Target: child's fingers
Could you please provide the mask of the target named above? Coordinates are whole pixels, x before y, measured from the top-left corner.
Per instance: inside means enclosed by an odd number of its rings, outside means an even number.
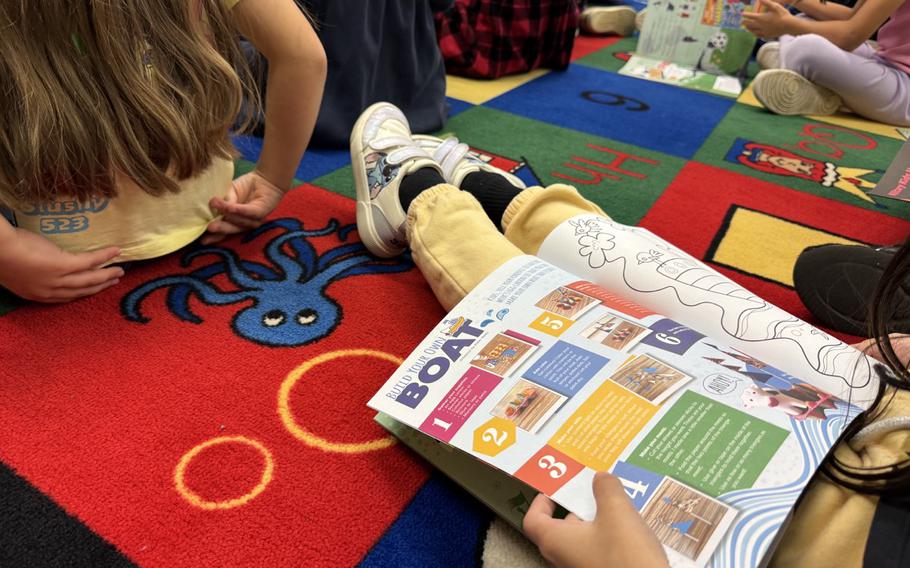
[[[523,531],[530,540],[539,546],[542,536],[553,523],[558,521],[552,518],[556,508],[556,504],[541,492],[532,502],[523,520]]]
[[[64,270],[68,273],[80,272],[99,267],[116,258],[122,251],[117,247],[109,247],[107,248],[90,252],[71,255],[63,264]]]
[[[46,303],[63,303],[75,300],[84,297],[93,295],[119,283],[121,279],[113,279],[97,285],[78,288],[58,288],[49,296],[41,299],[40,301]]]
[[[250,203],[232,203],[226,204],[224,208],[218,210],[222,213],[226,215],[230,214],[255,219],[262,219],[266,214],[265,207],[260,203],[252,202]]]
[[[101,284],[72,290],[73,294],[70,298],[73,299],[94,295],[102,291],[119,283],[120,279],[113,279]]]
[[[603,521],[611,519],[615,521],[617,515],[623,515],[629,513],[637,514],[619,479],[614,476],[604,472],[598,472],[595,476],[593,482],[593,492],[597,507],[596,520]]]
[[[222,218],[224,222],[227,222],[244,230],[248,230],[257,228],[262,224],[261,220],[233,214],[225,214]]]
[[[206,233],[200,240],[201,244],[208,245],[216,243],[221,241],[225,239],[227,235],[222,234],[210,233]]]
[[[112,280],[121,278],[124,274],[123,268],[118,267],[111,267],[102,269],[94,269],[67,275],[60,279],[58,283],[58,288],[63,288],[76,289],[97,286]]]
[[[207,232],[226,235],[242,232],[245,230],[221,218],[210,223],[207,227]]]

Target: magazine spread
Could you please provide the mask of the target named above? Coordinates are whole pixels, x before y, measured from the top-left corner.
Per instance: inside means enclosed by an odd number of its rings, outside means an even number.
[[[760,299],[645,230],[618,225],[598,216],[580,216],[563,223],[545,240],[538,257],[522,256],[509,261],[477,286],[417,348],[368,404],[373,408],[414,429],[461,450],[548,495],[565,508],[589,520],[596,513],[590,485],[595,471],[609,471],[619,477],[640,513],[662,541],[673,566],[758,566],[807,482],[846,426],[874,397],[873,362],[855,350]]]
[[[741,27],[742,13],[753,9],[754,2],[746,0],[650,0],[647,13],[635,53],[619,73],[677,85],[736,98],[742,91],[741,77],[747,65],[757,38]]]

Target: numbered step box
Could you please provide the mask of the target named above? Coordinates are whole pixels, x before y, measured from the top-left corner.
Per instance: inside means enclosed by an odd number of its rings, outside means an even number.
[[[567,482],[583,470],[585,466],[563,453],[546,444],[516,471],[515,477],[548,495],[552,495]]]

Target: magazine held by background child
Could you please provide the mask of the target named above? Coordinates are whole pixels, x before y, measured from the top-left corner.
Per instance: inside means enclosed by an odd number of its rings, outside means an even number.
[[[583,215],[561,224],[546,239],[537,255],[512,258],[475,288],[419,345],[368,404],[382,414],[376,418],[516,526],[536,489],[584,519],[594,518],[595,506],[590,484],[596,471],[610,471],[621,480],[636,508],[663,543],[673,566],[758,566],[767,554],[800,494],[847,424],[874,400],[877,386],[872,360],[851,347],[753,295],[714,270],[643,229],[618,225],[603,217]],[[521,481],[503,485],[477,459]],[[466,453],[444,451],[425,441],[417,431]]]
[[[650,0],[635,52],[621,70],[622,74],[668,83],[736,98],[742,91],[742,82],[756,38],[742,27],[742,12],[753,9],[754,0]]]

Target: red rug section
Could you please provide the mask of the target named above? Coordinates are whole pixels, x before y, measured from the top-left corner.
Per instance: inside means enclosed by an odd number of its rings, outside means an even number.
[[[343,319],[328,337],[302,347],[266,347],[241,338],[231,328],[232,316],[251,302],[213,307],[192,299],[189,307],[204,320],[198,324],[181,321],[166,307],[164,290],[153,292],[141,305],[148,324],[127,321],[120,312],[120,298],[139,285],[167,274],[184,274],[217,258],[199,257],[187,268],[180,266],[179,254],[129,269],[122,283],[100,295],[65,306],[27,306],[0,319],[0,433],[0,459],[142,566],[334,566],[355,564],[393,522],[427,477],[427,470],[398,446],[350,453],[329,452],[296,439],[284,425],[278,411],[278,392],[292,370],[321,354],[348,349],[370,349],[403,358],[443,314],[417,268],[397,274],[351,276],[329,285],[325,294],[342,306]],[[326,444],[353,444],[385,438],[365,404],[396,366],[378,357],[355,355],[336,358],[310,368],[296,383],[289,396],[290,411],[299,426]],[[274,216],[300,218],[307,228],[323,228],[332,217],[347,225],[354,222],[353,201],[308,185],[290,193]],[[263,260],[261,239],[246,244],[235,238],[225,244],[245,259]],[[336,235],[311,238],[320,253],[341,244]],[[185,498],[178,490],[174,470],[184,460],[180,476]],[[223,274],[214,280],[221,289],[231,288]],[[226,508],[199,508],[207,503],[220,503]],[[356,241],[356,231],[344,242]]]
[[[688,162],[639,224],[700,259],[704,259],[731,206],[740,206],[869,244],[892,244],[903,241],[910,232],[910,222],[876,212],[808,194],[771,183],[695,162]],[[807,310],[792,288],[712,264],[716,269],[754,293],[787,311],[817,326],[823,327]],[[857,342],[859,338],[829,330],[834,335],[850,343]]]
[[[571,56],[571,61],[573,61],[610,46],[624,38],[620,36],[598,36],[579,35],[575,39]]]

